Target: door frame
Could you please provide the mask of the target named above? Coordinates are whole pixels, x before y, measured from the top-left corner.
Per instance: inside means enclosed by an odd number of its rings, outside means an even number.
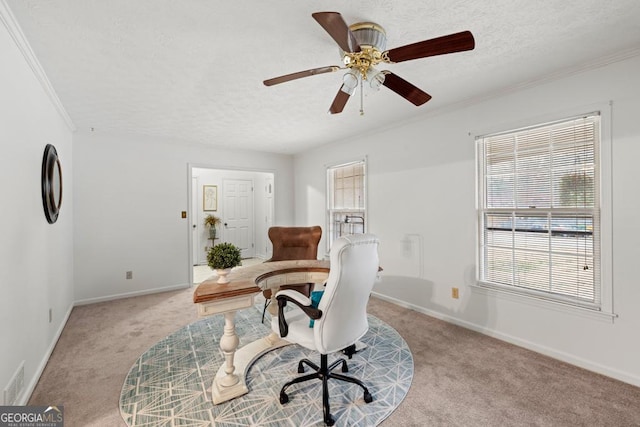
[[[186,230],[188,239],[187,242],[187,259],[188,277],[189,283],[193,285],[193,243],[193,238],[192,223],[191,219],[194,214],[192,207],[193,203],[192,189],[193,169],[207,169],[225,171],[272,174],[273,178],[273,191],[272,196],[274,199],[273,210],[270,214],[275,224],[275,205],[277,173],[275,169],[267,169],[246,167],[235,167],[221,166],[212,164],[187,162],[187,213]],[[254,219],[254,234],[255,232],[255,217]],[[255,198],[254,200],[254,211],[255,209]]]
[[[196,213],[193,213],[194,217],[191,216],[188,211],[187,215],[188,221],[190,224],[192,241],[191,244],[192,264],[190,265],[194,266],[199,261],[197,258],[196,251],[200,244],[200,240],[198,236],[194,237],[195,230],[197,230],[197,224],[200,219]],[[195,177],[191,176],[191,200],[189,201],[190,205],[189,204],[192,213],[194,205],[197,201],[193,200],[194,192],[193,185],[199,186],[199,177]],[[195,190],[197,195],[197,187]]]

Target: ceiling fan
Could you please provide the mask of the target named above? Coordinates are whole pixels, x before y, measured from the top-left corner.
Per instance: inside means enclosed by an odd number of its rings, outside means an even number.
[[[302,71],[265,80],[263,85],[270,86],[305,77],[348,69],[343,78],[343,83],[332,103],[329,111],[333,114],[342,112],[346,104],[358,85],[360,85],[361,106],[360,113],[363,114],[362,102],[363,82],[367,80],[374,89],[384,86],[416,105],[420,106],[431,99],[430,95],[388,70],[379,71],[374,67],[380,63],[395,63],[433,56],[471,50],[475,48],[475,41],[471,32],[465,31],[386,50],[386,33],[380,25],[370,22],[356,23],[348,26],[339,12],[316,12],[311,15],[336,42],[341,50],[343,66],[328,66]]]

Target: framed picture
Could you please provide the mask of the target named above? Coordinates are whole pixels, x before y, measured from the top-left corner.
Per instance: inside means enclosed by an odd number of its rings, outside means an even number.
[[[217,200],[218,196],[217,189],[217,185],[203,185],[203,211],[217,211]]]

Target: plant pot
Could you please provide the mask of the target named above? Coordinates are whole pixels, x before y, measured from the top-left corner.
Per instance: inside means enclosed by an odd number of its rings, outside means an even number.
[[[210,227],[209,229],[209,233],[210,239],[214,240],[216,237],[217,231],[215,227]]]
[[[218,278],[217,283],[220,284],[226,284],[230,282],[227,276],[231,271],[231,267],[226,269],[216,269],[216,274],[217,272]]]

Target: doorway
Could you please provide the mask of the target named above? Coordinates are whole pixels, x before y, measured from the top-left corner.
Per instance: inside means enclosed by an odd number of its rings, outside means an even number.
[[[188,216],[189,220],[189,276],[192,283],[198,283],[215,273],[208,271],[207,254],[210,247],[221,242],[233,243],[241,249],[243,258],[255,258],[259,261],[270,258],[271,252],[267,232],[274,222],[274,172],[228,169],[203,166],[189,165]],[[209,230],[204,223],[205,219],[210,214],[220,219],[220,223],[216,228],[215,241],[210,235]],[[211,192],[216,193],[216,203],[211,202]]]

